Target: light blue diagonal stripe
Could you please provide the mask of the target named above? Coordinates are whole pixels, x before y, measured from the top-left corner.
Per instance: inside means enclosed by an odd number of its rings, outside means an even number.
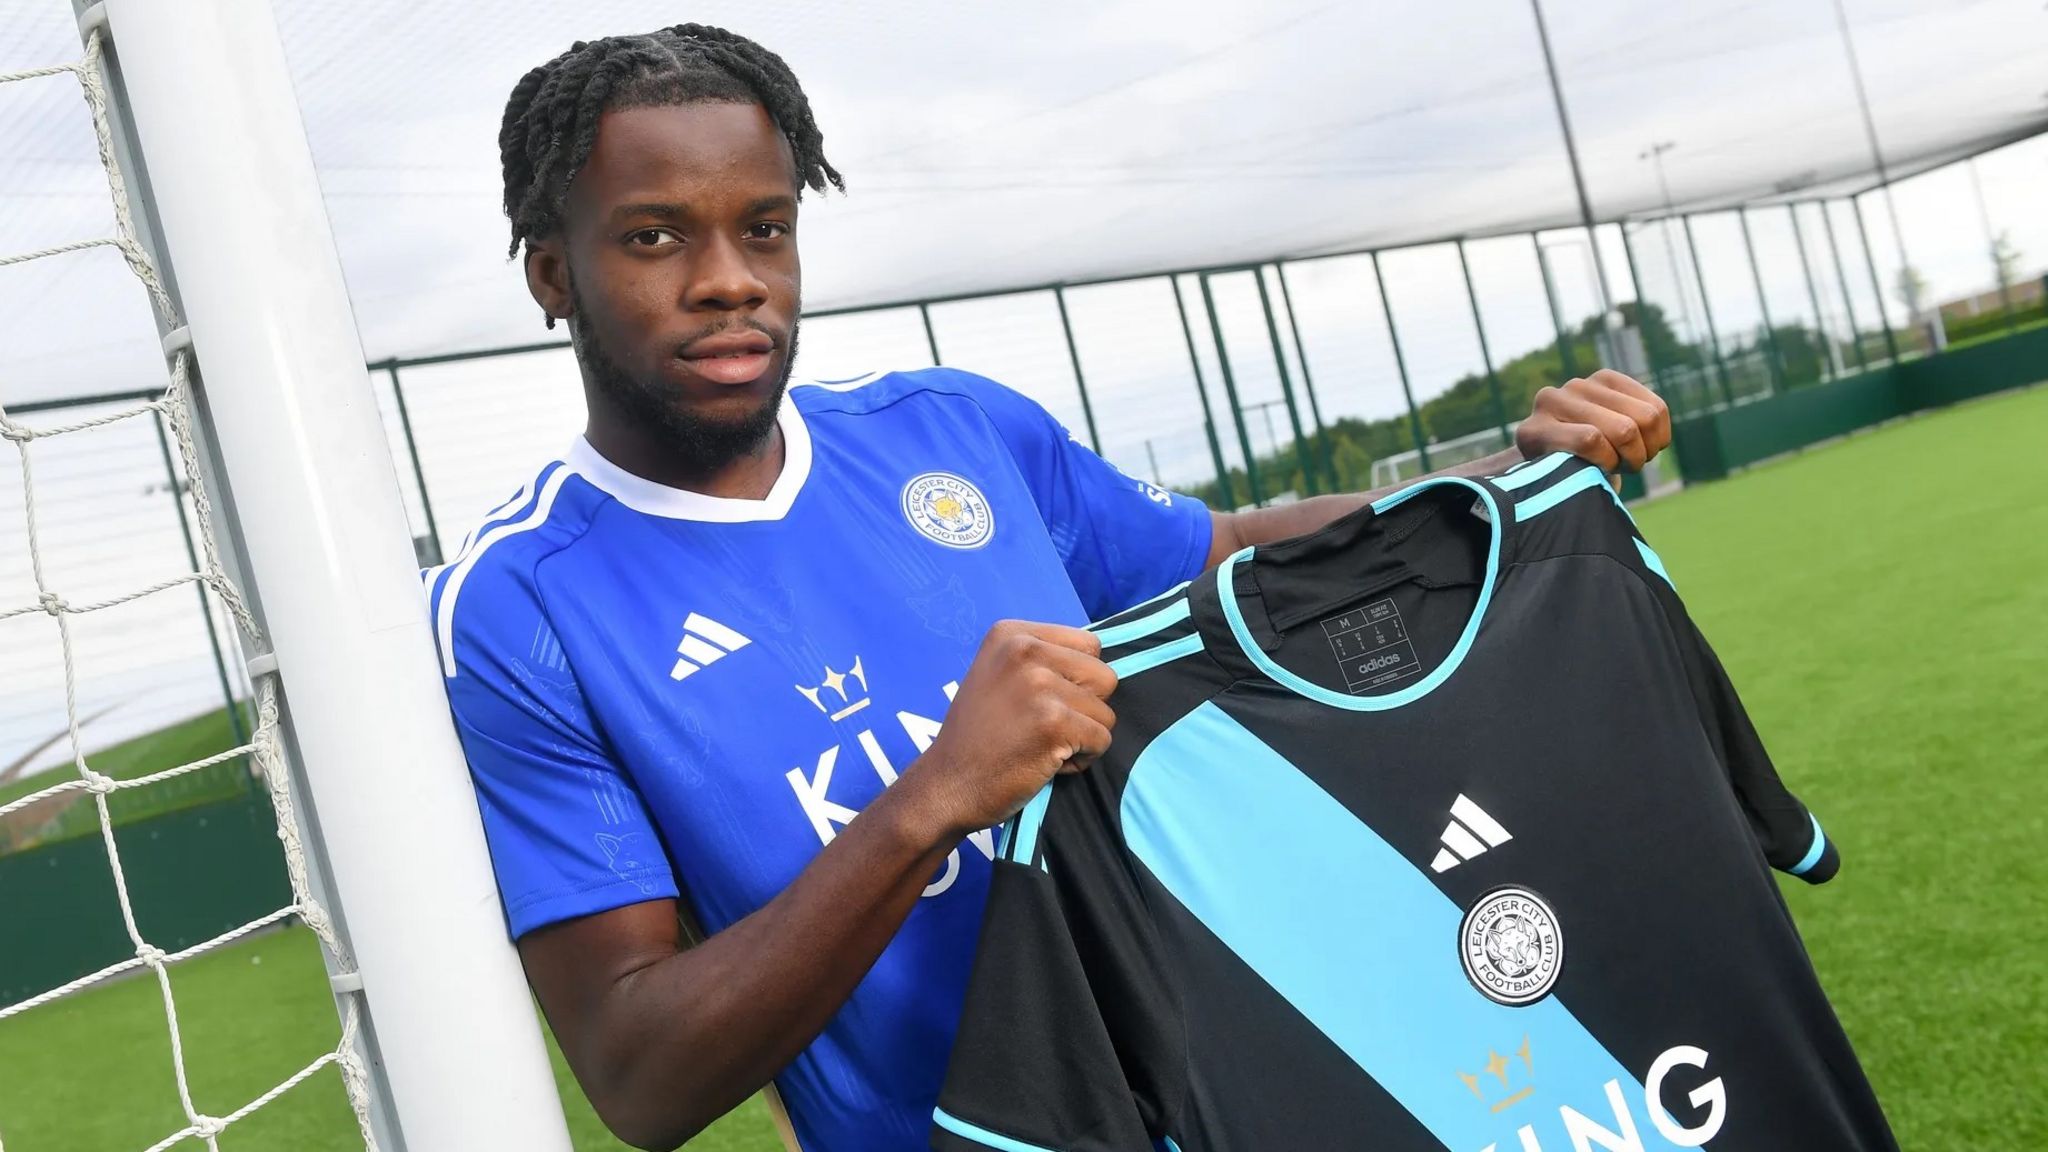
[[[1641,558],[1647,567],[1661,578],[1675,590],[1675,584],[1657,553],[1638,537],[1634,542]]]
[[[1160,631],[1188,618],[1190,611],[1189,600],[1182,598],[1167,606],[1140,618],[1100,630],[1097,635],[1104,649],[1112,648]]]
[[[933,1115],[934,1122],[943,1129],[956,1135],[1002,1152],[1056,1152],[1043,1146],[1029,1143],[999,1134],[959,1119],[940,1109],[935,1109]]]
[[[1121,826],[1131,851],[1174,898],[1449,1149],[1517,1148],[1523,1115],[1495,1114],[1457,1077],[1460,1070],[1477,1074],[1494,1052],[1513,1053],[1528,1041],[1548,1115],[1568,1106],[1596,1124],[1616,1123],[1605,1085],[1614,1080],[1630,1100],[1643,1100],[1640,1084],[1554,995],[1518,1008],[1496,1003],[1475,990],[1458,959],[1461,909],[1417,866],[1324,790],[1212,702],[1203,704],[1154,740],[1134,764],[1120,807]],[[1642,1152],[1674,1149],[1656,1128],[1637,1124]],[[1575,927],[1570,906],[1559,907],[1566,966]]]
[[[1015,835],[1010,838],[1012,850],[1006,858],[1029,866],[1035,853],[1039,830],[1052,794],[1053,781],[1048,781],[1026,804],[1017,817]]]
[[[1201,634],[1197,632],[1177,640],[1125,656],[1109,663],[1109,667],[1120,678],[1136,674],[1199,651],[1204,647]]]
[[[1496,487],[1511,491],[1519,489],[1540,480],[1575,458],[1568,453],[1559,452],[1517,468],[1491,481]]]
[[[1817,818],[1809,811],[1809,819],[1812,825],[1813,837],[1810,847],[1803,857],[1787,871],[1792,875],[1801,877],[1818,863],[1825,851],[1826,839]]]
[[[1556,506],[1572,496],[1595,487],[1607,487],[1607,478],[1597,467],[1589,465],[1582,470],[1536,495],[1520,501],[1514,505],[1514,513],[1518,522],[1525,522]]]

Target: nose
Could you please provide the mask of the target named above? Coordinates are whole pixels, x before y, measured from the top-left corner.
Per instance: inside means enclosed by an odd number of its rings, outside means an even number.
[[[735,311],[756,308],[765,303],[768,290],[767,285],[752,267],[747,251],[732,238],[716,238],[705,243],[686,288],[684,306],[691,310]]]

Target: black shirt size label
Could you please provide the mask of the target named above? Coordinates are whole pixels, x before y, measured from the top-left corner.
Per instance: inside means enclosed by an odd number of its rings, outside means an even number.
[[[1320,622],[1336,659],[1349,693],[1359,695],[1421,671],[1419,661],[1397,608],[1391,599],[1382,599]]]

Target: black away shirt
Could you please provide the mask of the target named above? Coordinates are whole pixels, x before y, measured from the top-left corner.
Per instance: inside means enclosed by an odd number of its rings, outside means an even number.
[[[1356,1148],[1466,1152],[1638,1152],[1703,1147],[1758,1152],[1896,1148],[1879,1107],[1820,987],[1772,877],[1773,867],[1816,883],[1834,876],[1839,857],[1815,818],[1784,788],[1717,659],[1691,622],[1664,569],[1594,467],[1555,455],[1487,481],[1426,480],[1305,537],[1240,553],[1187,587],[1096,626],[1119,682],[1113,746],[1088,773],[1059,777],[1009,825],[996,863],[979,956],[931,1138],[939,1152],[1271,1152]]]

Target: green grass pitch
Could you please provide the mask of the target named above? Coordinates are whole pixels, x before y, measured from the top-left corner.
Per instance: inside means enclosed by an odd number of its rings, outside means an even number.
[[[2048,388],[2034,388],[1859,436],[1643,507],[1640,522],[1730,670],[1789,783],[1812,805],[1844,852],[1844,873],[1824,888],[1785,885],[1819,971],[1907,1149],[2000,1152],[2048,1145],[2048,1112],[2038,1104],[2048,1044],[2048,626]],[[155,981],[130,980],[0,1023],[0,1134],[10,1152],[142,1148],[181,1126]],[[299,929],[247,942],[173,970],[198,1105],[215,1115],[230,1111],[309,1060],[338,1034],[310,935]],[[325,1152],[356,1147],[337,1075],[329,1069],[221,1138],[227,1152]],[[754,1102],[690,1145],[706,1152],[770,1152],[779,1146]],[[556,1058],[578,1150],[618,1150],[564,1072]],[[7,946],[20,946],[22,926],[9,926]]]

